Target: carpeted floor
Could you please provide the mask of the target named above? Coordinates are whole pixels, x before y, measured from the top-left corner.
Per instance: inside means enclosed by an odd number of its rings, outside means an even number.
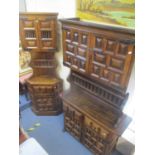
[[[50,155],[93,155],[90,151],[81,144],[69,134],[67,132],[63,132],[63,114],[62,114],[58,116],[36,116],[27,105],[26,107],[25,105],[30,102],[28,100],[27,102],[24,96],[20,96],[20,99],[21,103],[20,107],[24,106],[27,108],[21,108],[21,118],[20,123],[21,125],[30,137],[34,137],[43,147],[49,154]],[[116,151],[111,155],[122,155]]]

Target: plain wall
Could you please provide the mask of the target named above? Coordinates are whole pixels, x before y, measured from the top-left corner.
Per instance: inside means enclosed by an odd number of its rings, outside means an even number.
[[[19,0],[19,12],[25,12],[26,10],[26,5],[25,0]]]
[[[62,18],[75,17],[75,15],[76,5],[75,0],[26,0],[26,7],[28,12],[58,12],[59,14],[58,18]]]

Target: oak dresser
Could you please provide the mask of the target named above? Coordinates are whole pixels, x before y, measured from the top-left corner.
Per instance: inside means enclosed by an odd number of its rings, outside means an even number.
[[[68,132],[89,149],[96,155],[109,155],[115,147],[118,139],[128,126],[132,119],[122,112],[124,106],[127,100],[129,95],[126,91],[127,89],[132,67],[134,62],[134,30],[129,29],[91,23],[82,21],[78,18],[73,18],[71,19],[61,19],[63,38],[62,36],[63,50],[63,64],[72,70],[68,79],[71,85],[69,89],[64,92],[63,96],[64,124],[64,130]]]

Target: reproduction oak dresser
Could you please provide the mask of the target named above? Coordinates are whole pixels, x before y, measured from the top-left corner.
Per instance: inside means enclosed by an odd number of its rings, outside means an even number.
[[[32,13],[28,12],[30,13],[20,13],[19,17],[20,31],[20,37],[22,46],[25,51],[30,51],[31,55],[31,66],[33,69],[33,75],[27,82],[29,92],[31,100],[32,100],[32,109],[36,114],[41,115],[56,115],[61,113],[62,111],[62,102],[60,96],[61,91],[62,93],[62,80],[58,78],[58,77],[55,70],[56,70],[57,64],[55,57],[55,52],[57,48],[56,46],[57,38],[57,13]]]
[[[122,112],[124,106],[128,98],[128,94],[126,92],[134,60],[134,30],[129,29],[90,23],[82,21],[78,18],[72,19],[61,19],[63,36],[62,40],[63,44],[63,64],[72,70],[68,79],[71,85],[69,89],[64,92],[63,97],[64,123],[64,130],[67,131],[88,148],[96,155],[109,155],[114,149],[118,139],[125,130],[131,121],[131,118]]]

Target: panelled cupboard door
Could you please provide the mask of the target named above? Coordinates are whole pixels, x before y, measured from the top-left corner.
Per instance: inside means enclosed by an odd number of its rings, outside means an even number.
[[[30,17],[24,16],[20,16],[19,26],[20,34],[21,43],[23,48],[27,50],[35,49],[38,50],[39,48],[39,41],[38,37],[39,39],[38,32],[38,21],[34,19],[36,18],[32,16]]]
[[[90,42],[90,34],[81,30],[75,29],[63,29],[63,41],[64,57],[64,64],[68,66],[72,69],[78,71],[82,73],[87,73],[88,69],[88,61],[89,47],[88,49]]]
[[[105,37],[102,35],[96,34],[92,34],[91,46],[89,72],[90,76],[100,81],[108,84],[120,89],[125,89],[126,84],[127,86],[128,78],[129,74],[131,70],[132,64],[134,57],[134,44],[130,41],[123,41]]]
[[[55,48],[56,42],[55,37],[56,39],[56,31],[55,33],[56,26],[56,22],[55,20],[51,20],[51,19],[50,15],[49,17],[45,17],[40,19],[38,22],[39,40],[40,44],[40,48],[44,50],[49,50]]]

